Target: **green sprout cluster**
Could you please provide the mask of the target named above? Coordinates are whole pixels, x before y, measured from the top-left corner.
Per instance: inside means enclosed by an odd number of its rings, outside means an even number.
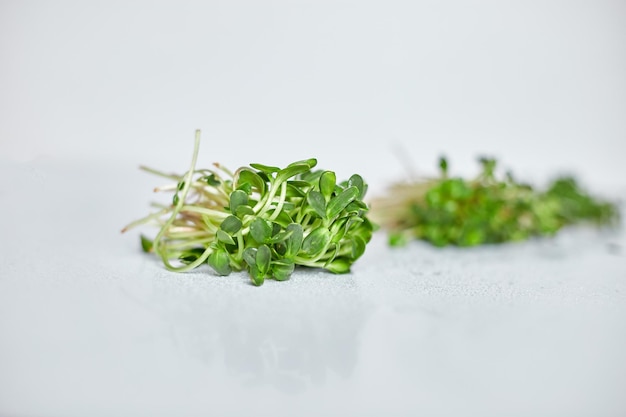
[[[440,174],[438,178],[395,184],[391,188],[388,196],[372,202],[372,219],[390,231],[389,242],[392,246],[405,245],[411,238],[422,239],[440,247],[448,245],[469,246],[525,240],[532,236],[553,235],[564,226],[581,222],[591,222],[601,226],[616,221],[618,214],[616,206],[608,202],[598,201],[581,189],[573,177],[561,177],[552,182],[545,191],[538,191],[529,185],[516,182],[510,173],[500,180],[495,174],[496,160],[481,158],[482,171],[473,181],[448,176],[448,164],[445,158],[440,158]]]
[[[173,181],[171,185],[158,188],[154,191],[169,191],[174,193],[171,204],[164,205],[154,204],[160,210],[128,225],[123,230],[145,223],[155,222],[160,228],[154,240],[141,235],[142,250],[160,255],[166,269],[174,271],[188,271],[207,262],[219,276],[246,269],[255,285],[261,285],[267,277],[281,281],[288,279],[297,265],[323,268],[334,273],[346,273],[357,259],[362,256],[373,232],[373,226],[366,216],[369,207],[363,202],[367,187],[361,176],[354,174],[349,180],[338,183],[334,171],[313,170],[317,163],[315,158],[292,163],[283,169],[255,163],[232,172],[218,164],[214,164],[214,169],[195,169],[201,133],[197,131],[191,167],[184,175],[168,174],[145,167],[141,169]]]

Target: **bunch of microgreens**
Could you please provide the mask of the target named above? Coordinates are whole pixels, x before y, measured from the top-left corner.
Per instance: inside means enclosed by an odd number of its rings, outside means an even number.
[[[142,166],[145,171],[174,181],[171,185],[160,187],[154,190],[175,192],[171,204],[162,205],[154,204],[160,210],[126,226],[122,231],[144,223],[155,223],[161,228],[153,240],[141,235],[142,250],[160,255],[166,268],[173,271],[187,271],[207,263],[220,275],[227,275],[232,271],[247,269],[254,285],[261,285],[267,277],[281,281],[288,279],[296,265],[323,268],[335,273],[347,273],[350,267],[364,252],[373,232],[373,226],[366,216],[369,207],[362,201],[368,187],[359,175],[354,175],[347,181],[337,183],[335,173],[331,171],[313,170],[317,163],[315,158],[291,163],[285,169],[253,163],[234,172],[214,163],[214,169],[195,169],[201,133],[197,130],[191,168],[183,175],[168,174]]]
[[[372,202],[371,218],[390,231],[389,242],[392,246],[405,245],[409,239],[415,238],[428,241],[437,246],[455,245],[465,246],[523,240],[532,236],[552,235],[564,226],[584,221],[602,225],[616,221],[618,212],[614,204],[594,199],[581,189],[572,177],[559,178],[552,182],[545,191],[538,191],[529,185],[516,182],[510,174],[501,179],[495,176],[496,160],[481,158],[482,172],[473,180],[449,177],[447,159],[440,158],[440,178],[394,184],[390,189],[389,195]]]

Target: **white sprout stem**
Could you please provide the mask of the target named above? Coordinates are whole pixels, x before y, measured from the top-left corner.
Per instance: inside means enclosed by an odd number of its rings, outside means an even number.
[[[121,231],[123,233],[129,230],[130,229],[142,224],[144,224],[152,220],[158,219],[161,216],[165,214],[171,209],[170,207],[166,207],[159,211],[132,222],[125,226]]]
[[[162,227],[153,242],[153,248],[155,252],[160,255],[166,267],[174,271],[183,269],[177,267],[173,267],[165,255],[159,251],[159,246],[162,238],[166,231],[172,224],[181,210],[188,193],[191,186],[191,182],[197,160],[199,149],[201,131],[196,129],[193,155],[192,158],[191,165],[186,175],[186,178],[177,203],[173,210],[172,214]]]
[[[281,190],[280,199],[274,211],[270,217],[269,218],[270,222],[276,219],[282,210],[286,197],[287,184],[288,183],[284,182],[281,185]]]
[[[194,238],[198,237],[207,236],[207,235],[214,236],[212,235],[214,234],[204,230],[198,230],[200,231],[188,232],[176,232],[168,231],[165,236],[166,238],[171,239],[177,239]],[[213,240],[213,237],[211,237],[211,240]]]
[[[204,214],[211,216],[215,216],[219,217],[224,218],[224,219],[230,215],[229,213],[224,212],[207,208],[194,206],[187,206],[187,205],[182,207],[181,211],[189,212],[193,212],[197,213]]]
[[[169,184],[161,186],[156,187],[154,188],[154,192],[175,191],[178,189],[178,183],[174,183],[176,184]],[[198,181],[194,181],[193,183],[192,181],[192,187],[195,188],[199,188],[204,186],[205,185]]]
[[[257,203],[253,209],[259,215],[264,213],[268,210],[272,203],[278,189],[278,186],[283,184],[271,183],[271,187],[269,193]]]
[[[193,269],[204,263],[213,251],[209,245],[205,250],[200,257],[191,263],[186,265],[180,266],[176,266],[172,265],[166,257],[162,257],[165,266],[168,270],[176,272],[185,272]]]
[[[145,166],[141,165],[139,168],[142,170],[155,175],[174,180],[178,181],[180,180],[180,176],[176,174],[168,174],[158,170]]]
[[[180,241],[177,239],[172,239],[178,241],[175,243],[166,243],[165,245],[169,250],[182,248],[189,247],[193,247],[194,245],[198,245],[208,243],[210,243],[214,240],[213,237],[206,237],[201,239],[189,240]]]

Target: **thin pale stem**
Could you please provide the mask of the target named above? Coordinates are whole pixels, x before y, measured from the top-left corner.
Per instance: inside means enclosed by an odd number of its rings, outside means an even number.
[[[163,172],[146,166],[141,165],[139,168],[142,170],[155,175],[170,179],[177,181],[179,181],[181,177],[178,175],[173,173],[169,174]]]
[[[279,200],[277,205],[274,211],[270,217],[269,218],[270,222],[276,219],[282,210],[283,207],[285,202],[287,186],[286,182],[281,183],[281,192]]]
[[[159,247],[160,242],[164,234],[177,217],[183,206],[191,185],[191,181],[197,160],[199,150],[200,138],[200,130],[197,130],[195,135],[194,148],[191,165],[187,173],[185,182],[177,203],[173,210],[172,214],[162,227],[153,242],[153,246],[155,253],[160,254]],[[165,256],[161,256],[166,266],[171,266]]]
[[[132,222],[125,226],[121,231],[123,233],[139,225],[144,224],[153,220],[157,219],[167,213],[172,208],[168,207],[159,211]]]

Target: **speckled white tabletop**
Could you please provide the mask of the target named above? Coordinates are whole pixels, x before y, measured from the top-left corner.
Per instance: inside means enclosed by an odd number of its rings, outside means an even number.
[[[139,164],[182,173],[189,165],[195,128],[203,129],[198,165],[219,162],[231,168],[256,162],[280,166],[312,156],[342,179],[359,172],[370,185],[369,198],[380,195],[389,182],[412,175],[432,175],[439,155],[448,155],[451,175],[471,176],[477,172],[476,157],[497,157],[500,171],[510,170],[521,180],[540,186],[560,173],[574,173],[585,187],[607,198],[626,200],[626,106],[626,3],[612,0],[572,1],[408,0],[134,1],[0,1],[0,417],[331,416],[622,417],[626,415],[626,232],[571,228],[553,239],[470,249],[437,249],[419,242],[392,251],[378,233],[348,276],[299,268],[290,280],[252,287],[244,273],[218,278],[206,267],[184,274],[167,273],[158,261],[140,251],[138,229],[121,236],[120,227],[148,213],[155,179],[137,170]]]
[[[52,164],[4,163],[0,169],[3,209],[0,218],[0,370],[0,413],[4,416],[80,416],[331,415],[620,416],[626,411],[623,389],[626,384],[626,287],[625,236],[622,230],[600,231],[584,228],[569,229],[554,239],[469,249],[439,249],[417,242],[400,249],[388,249],[383,235],[378,233],[351,274],[338,276],[316,270],[298,269],[288,282],[267,281],[261,288],[253,287],[243,272],[220,278],[204,267],[187,274],[167,273],[156,259],[139,251],[138,233],[118,234],[131,211],[140,210],[146,202],[142,190],[148,180],[131,166],[81,163]]]

